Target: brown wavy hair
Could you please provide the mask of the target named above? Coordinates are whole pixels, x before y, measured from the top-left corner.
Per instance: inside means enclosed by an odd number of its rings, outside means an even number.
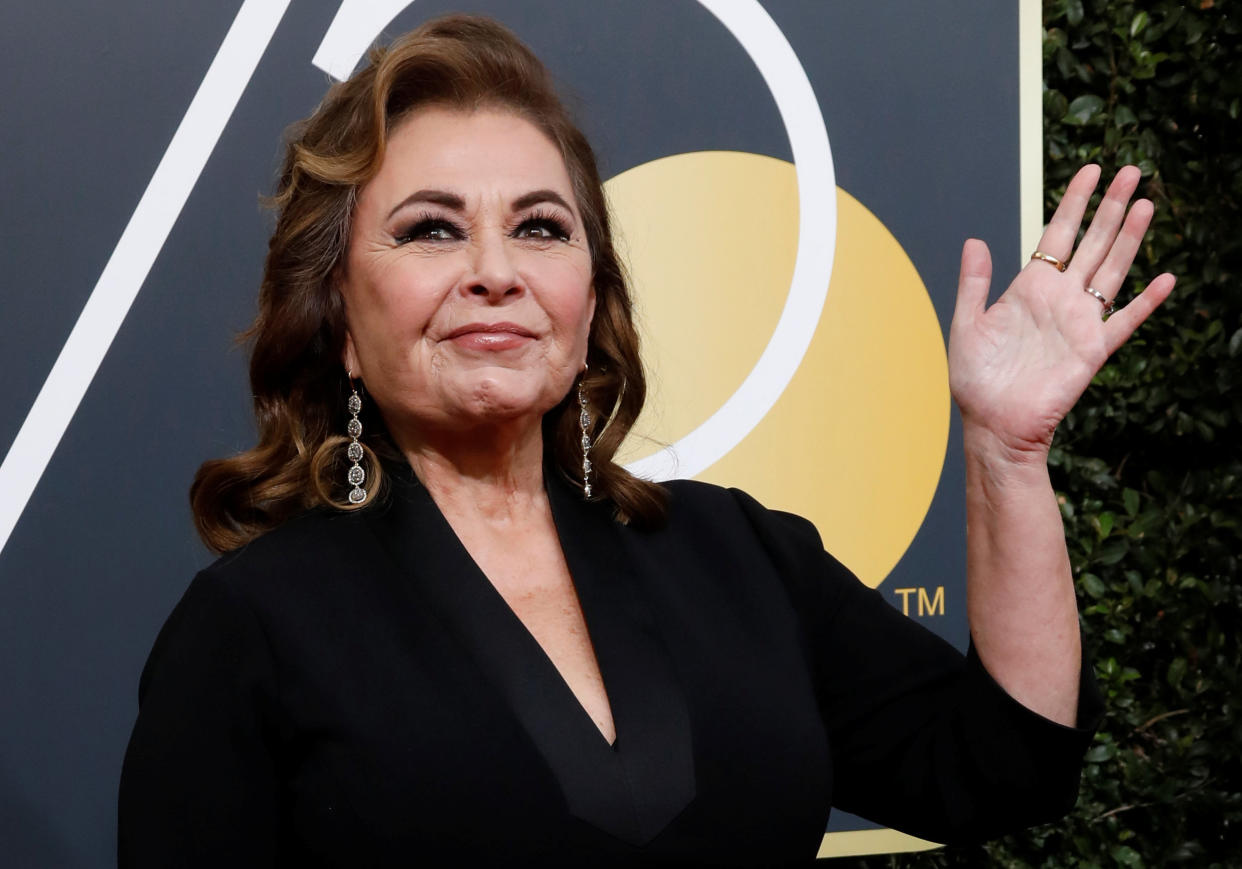
[[[257,446],[236,456],[208,461],[197,472],[190,494],[196,526],[207,546],[218,552],[233,550],[294,516],[318,506],[360,510],[346,501],[345,404],[351,388],[341,363],[347,321],[337,285],[347,246],[358,191],[379,171],[389,131],[411,112],[428,104],[459,109],[502,108],[530,121],[559,148],[569,173],[590,246],[596,303],[583,384],[595,413],[592,435],[593,495],[611,500],[618,520],[649,526],[664,517],[664,489],[627,472],[612,459],[643,406],[646,390],[627,279],[614,248],[605,196],[591,147],[558,98],[547,70],[529,49],[502,25],[481,17],[454,15],[431,20],[386,47],[373,48],[366,64],[348,80],[334,85],[314,113],[289,131],[282,169],[272,203],[278,216],[267,254],[256,321],[243,337],[251,342],[250,377],[259,437]],[[544,418],[545,447],[550,463],[581,487],[581,451],[577,404],[568,396]],[[362,423],[369,496],[364,507],[383,498],[383,461],[405,461],[392,443],[372,402],[365,402]]]

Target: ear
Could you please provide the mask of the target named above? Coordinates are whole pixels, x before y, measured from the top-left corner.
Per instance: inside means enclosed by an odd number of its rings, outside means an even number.
[[[347,329],[345,335],[345,340],[342,355],[342,362],[346,371],[352,377],[362,378],[362,374],[351,332]]]
[[[593,320],[596,304],[596,293],[593,283],[589,289],[587,313],[586,317],[587,321],[587,351],[589,354],[590,340],[590,331],[593,324]],[[587,369],[587,361],[584,354],[583,371]]]

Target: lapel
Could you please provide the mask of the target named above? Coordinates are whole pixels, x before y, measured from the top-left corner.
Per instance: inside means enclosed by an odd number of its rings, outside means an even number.
[[[560,541],[581,605],[609,699],[618,737],[610,747],[545,653],[466,551],[426,490],[407,467],[388,469],[392,491],[388,508],[369,512],[368,522],[406,579],[415,605],[433,608],[487,677],[487,690],[499,691],[558,780],[570,813],[623,841],[640,846],[652,840],[696,795],[690,722],[684,694],[627,556],[622,526],[613,521],[608,503],[585,503],[551,466],[544,473]]]

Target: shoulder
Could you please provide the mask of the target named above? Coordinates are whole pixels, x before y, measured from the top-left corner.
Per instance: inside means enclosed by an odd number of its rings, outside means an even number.
[[[290,520],[238,549],[224,554],[194,577],[178,608],[211,608],[218,612],[225,607],[238,614],[247,613],[265,627],[294,618],[301,610],[331,610],[339,607],[358,574],[373,576],[381,569],[384,562],[373,535],[368,531],[365,511],[349,512],[316,508]]]
[[[862,587],[847,568],[825,550],[819,531],[813,522],[797,514],[765,506],[745,491],[695,481],[677,480],[665,484],[669,494],[668,533],[696,541],[709,541],[722,552],[735,554],[743,550],[760,550],[781,577],[790,594],[799,602],[815,601],[818,606],[837,599],[843,591]]]
[[[230,660],[265,649],[273,636],[282,636],[300,624],[325,621],[334,612],[339,612],[357,570],[372,570],[375,546],[366,542],[370,536],[359,514],[314,509],[287,522],[234,551],[225,554],[199,572],[189,583],[160,631],[144,674],[144,685],[161,660],[188,660],[218,655]]]
[[[706,523],[716,526],[734,526],[750,530],[765,546],[786,549],[791,547],[807,549],[819,556],[823,554],[823,545],[819,532],[810,520],[793,513],[767,507],[743,490],[689,480],[674,480],[664,484],[669,494],[669,519],[672,526]]]
[[[366,533],[363,528],[364,518],[361,514],[318,508],[297,516],[235,550],[223,554],[199,574],[220,583],[234,585],[271,580],[275,577],[297,574],[319,573],[349,558],[359,544],[359,538]]]

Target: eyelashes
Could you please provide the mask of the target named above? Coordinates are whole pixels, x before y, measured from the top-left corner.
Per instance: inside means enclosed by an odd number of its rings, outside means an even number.
[[[427,216],[418,216],[408,228],[395,234],[394,239],[400,244],[406,244],[415,241],[444,241],[459,240],[465,236],[462,230],[452,222],[441,217]]]
[[[394,233],[394,241],[403,245],[412,242],[447,242],[464,240],[467,236],[466,229],[454,221],[440,215],[427,213],[415,216],[407,228]],[[534,241],[552,241],[569,242],[572,234],[569,226],[564,219],[554,212],[536,210],[525,217],[509,232],[512,238]]]
[[[549,212],[543,213],[536,211],[521,222],[514,232],[515,237],[549,240],[569,241],[571,236],[571,230],[558,215]]]

